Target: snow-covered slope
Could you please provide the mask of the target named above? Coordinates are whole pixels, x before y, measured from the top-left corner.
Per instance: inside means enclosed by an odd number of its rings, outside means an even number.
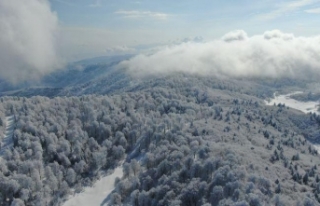
[[[9,112],[12,104],[18,122],[14,138],[20,158],[14,155],[7,155],[4,166],[8,165],[6,174],[1,179],[1,187],[21,188],[39,195],[31,196],[25,201],[26,205],[62,205],[70,191],[83,189],[83,193],[75,195],[65,205],[93,205],[137,203],[147,205],[187,205],[191,202],[200,205],[211,204],[216,205],[221,201],[220,205],[248,205],[252,204],[275,205],[273,197],[277,195],[276,189],[281,186],[280,200],[285,199],[284,205],[295,205],[307,195],[315,201],[313,184],[316,180],[315,175],[309,177],[308,182],[302,179],[298,181],[292,178],[296,174],[300,178],[320,163],[318,155],[303,135],[313,136],[313,131],[318,131],[318,123],[301,112],[281,106],[266,107],[260,98],[250,95],[249,87],[242,87],[247,93],[235,89],[241,85],[179,75],[179,76],[146,81],[131,92],[124,92],[109,96],[95,95],[67,98],[52,98],[39,97],[27,98],[5,97],[0,105],[1,115]],[[121,168],[117,168],[115,173],[105,177],[93,184],[91,182],[99,168],[108,169],[108,165],[117,164],[127,156],[125,175],[121,175]],[[18,191],[16,195],[9,190],[0,190],[4,197],[14,197],[23,200],[28,197]],[[292,174],[289,168],[290,160],[299,170]],[[228,192],[228,196],[222,196],[227,185],[235,192]],[[113,192],[115,177],[123,176]],[[38,148],[42,157],[39,162],[39,156],[29,152]],[[142,156],[146,157],[138,164],[132,162]],[[91,188],[79,188],[83,183]],[[30,187],[34,183],[40,186],[41,190],[37,187]],[[46,172],[39,179],[40,171]],[[20,164],[25,162],[22,169],[18,168]],[[107,203],[108,196],[113,198]],[[224,199],[215,200],[217,196]],[[45,135],[46,139],[40,137]],[[249,185],[250,191],[246,189]]]
[[[105,199],[114,189],[114,184],[115,180],[117,177],[121,178],[123,174],[123,170],[122,166],[116,168],[112,174],[104,177],[99,180],[91,187],[85,188],[84,192],[77,194],[73,197],[72,197],[66,202],[65,202],[63,206],[97,206],[104,205],[103,203]]]
[[[320,115],[320,114],[319,110],[318,112],[319,102],[312,101],[304,102],[298,101],[294,99],[291,98],[292,95],[302,93],[300,92],[295,92],[284,95],[278,95],[278,96],[275,94],[273,99],[269,100],[271,101],[266,101],[266,104],[269,105],[280,104],[284,104],[289,107],[296,109],[304,113],[315,113],[318,115]],[[314,148],[320,153],[320,144],[314,144]]]
[[[5,134],[3,138],[4,139],[1,139],[0,151],[0,155],[3,155],[4,151],[9,148],[13,146],[13,142],[12,138],[14,130],[14,117],[13,115],[11,116],[7,116],[5,120],[6,128]]]

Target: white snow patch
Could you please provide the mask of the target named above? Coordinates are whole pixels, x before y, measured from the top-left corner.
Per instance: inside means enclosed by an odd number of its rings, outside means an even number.
[[[318,116],[320,113],[318,110],[319,102],[314,101],[302,102],[296,100],[291,98],[291,96],[296,94],[303,93],[301,92],[294,92],[284,95],[279,95],[277,96],[275,92],[274,97],[274,98],[268,101],[266,101],[264,102],[268,105],[281,104],[285,104],[285,106],[290,107],[296,109],[305,113],[310,113],[308,112],[316,113]]]
[[[313,145],[315,149],[316,149],[319,154],[320,154],[320,145],[319,144],[315,144]]]
[[[120,179],[123,175],[123,167],[121,166],[116,168],[112,174],[104,177],[97,181],[93,186],[94,187],[89,187],[85,188],[84,192],[75,195],[64,203],[63,206],[100,206],[106,198],[114,189],[114,184],[115,180],[118,176]]]
[[[305,102],[301,102],[291,98],[292,95],[302,93],[304,92],[294,92],[284,95],[279,95],[277,96],[275,92],[274,97],[274,98],[268,101],[266,101],[264,102],[268,105],[280,104],[284,104],[289,107],[296,109],[304,113],[315,113],[318,115],[320,115],[320,114],[319,110],[318,112],[319,102],[311,101]],[[313,144],[314,148],[320,153],[320,144]]]
[[[7,149],[8,149],[13,146],[13,138],[12,140],[14,129],[14,117],[13,115],[11,116],[7,116],[5,119],[5,126],[6,124],[5,134],[3,138],[1,139],[0,146],[0,156],[3,155],[4,151]]]

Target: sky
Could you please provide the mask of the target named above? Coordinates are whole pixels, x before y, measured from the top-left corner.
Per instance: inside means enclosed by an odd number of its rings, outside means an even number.
[[[181,40],[185,38],[199,36],[208,41],[218,38],[233,30],[244,30],[250,35],[261,34],[266,31],[277,29],[289,33],[306,36],[318,35],[320,31],[320,0],[265,0],[261,1],[247,0],[231,0],[227,1],[213,0],[170,0],[152,1],[141,0],[137,1],[123,0],[50,0],[51,8],[57,14],[62,31],[62,42],[67,42],[62,45],[68,60],[85,58],[91,56],[109,55],[113,53],[133,52],[135,47],[164,44]]]
[[[64,67],[67,63],[94,57],[127,54],[134,54],[139,56],[121,64],[133,73],[150,73],[149,68],[153,68],[159,73],[170,71],[183,71],[206,74],[216,72],[241,75],[268,76],[286,75],[297,76],[304,73],[300,68],[306,69],[312,74],[320,68],[320,0],[265,0],[261,1],[245,0],[231,0],[227,1],[215,0],[169,0],[153,1],[139,0],[133,1],[127,0],[0,0],[0,79],[6,79],[13,83],[18,83],[25,80],[38,79],[51,72]]]

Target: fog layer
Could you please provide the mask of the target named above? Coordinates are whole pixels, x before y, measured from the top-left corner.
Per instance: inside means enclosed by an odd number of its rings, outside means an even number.
[[[35,79],[53,70],[57,66],[58,62],[57,56],[55,50],[55,42],[58,25],[58,20],[56,14],[51,11],[49,3],[47,0],[0,0],[0,57],[0,74],[1,78],[6,79],[14,83],[17,83],[24,80]]]
[[[204,75],[206,76],[210,75],[215,76],[219,75],[235,77],[283,77],[306,78],[318,76],[320,71],[320,36],[312,37],[296,37],[292,34],[287,34],[278,30],[268,31],[261,35],[257,35],[249,37],[245,31],[240,30],[233,31],[225,35],[221,39],[203,43],[189,42],[178,45],[166,47],[150,55],[142,54],[120,64],[121,66],[126,68],[133,75],[139,76],[152,75],[169,74],[173,72],[185,72],[191,74]]]

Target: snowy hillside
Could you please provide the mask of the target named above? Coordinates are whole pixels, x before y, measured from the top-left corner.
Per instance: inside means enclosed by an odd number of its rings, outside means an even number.
[[[281,81],[274,79],[256,79],[218,78],[195,76],[179,73],[157,77],[139,78],[129,76],[125,70],[116,67],[97,64],[93,65],[89,64],[82,68],[74,68],[67,71],[61,71],[47,79],[47,84],[51,87],[36,87],[7,92],[11,97],[2,97],[0,103],[0,114],[14,114],[16,119],[15,124],[8,115],[2,132],[6,133],[1,152],[3,159],[0,164],[0,187],[5,189],[0,191],[0,202],[6,206],[12,204],[72,206],[109,204],[114,205],[222,205],[273,205],[318,204],[320,200],[318,168],[320,162],[318,151],[312,146],[320,143],[320,117],[316,111],[316,102],[301,102],[292,99],[290,95],[272,95],[277,91],[283,92],[299,88],[307,83],[285,79]],[[105,176],[99,176],[115,168],[115,173]],[[292,108],[300,110],[306,113],[316,112],[312,114],[305,114]],[[5,148],[13,148],[7,152],[4,152]],[[267,106],[264,99],[270,99]],[[117,167],[123,161],[123,167]]]
[[[266,101],[266,104],[271,106],[275,104],[277,105],[279,104],[283,104],[288,107],[299,110],[300,111],[307,114],[308,113],[313,113],[319,115],[320,115],[319,108],[319,102],[317,101],[308,101],[306,102],[298,101],[290,97],[294,95],[304,93],[302,92],[294,92],[289,94],[283,95],[277,95],[275,94],[273,99]],[[320,155],[320,144],[316,143],[313,145]]]
[[[275,92],[267,86],[234,80],[214,80],[183,75],[169,77],[145,80],[127,92],[118,91],[115,95],[96,95],[48,98],[39,96],[30,98],[8,97],[0,98],[0,113],[13,113],[16,117],[16,127],[13,137],[13,150],[7,152],[0,164],[0,189],[0,201],[9,205],[13,202],[22,202],[26,205],[78,205],[82,202],[99,205],[107,200],[112,205],[188,205],[190,202],[195,205],[272,205],[276,204],[291,205],[303,203],[317,205],[319,180],[318,169],[320,162],[318,153],[311,144],[318,140],[320,120],[318,115],[309,115],[282,105],[270,106],[265,105],[264,99]],[[118,166],[124,160],[123,167],[115,170],[116,172],[108,176],[99,176],[107,171]],[[121,177],[114,186],[115,176]]]

